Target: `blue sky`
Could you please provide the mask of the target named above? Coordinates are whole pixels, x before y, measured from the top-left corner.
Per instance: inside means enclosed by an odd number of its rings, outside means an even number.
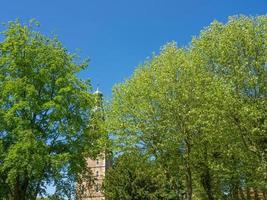
[[[267,8],[267,0],[183,0],[86,0],[1,0],[0,22],[5,22],[19,18],[24,22],[26,22],[33,17],[41,23],[41,31],[46,34],[53,32],[57,34],[64,45],[69,51],[73,52],[77,49],[80,49],[78,54],[83,58],[90,58],[91,62],[88,69],[78,75],[82,78],[91,78],[94,88],[98,83],[101,89],[107,97],[111,97],[111,90],[113,85],[124,80],[132,74],[136,66],[141,63],[154,52],[158,52],[161,46],[171,41],[176,41],[179,46],[184,46],[190,42],[192,36],[197,35],[203,27],[207,26],[215,19],[223,22],[227,21],[228,16],[240,14],[251,15],[259,15],[266,14]]]

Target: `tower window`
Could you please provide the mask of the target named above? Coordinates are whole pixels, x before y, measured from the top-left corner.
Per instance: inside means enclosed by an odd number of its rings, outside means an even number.
[[[97,166],[99,164],[99,160],[97,158],[96,162]]]
[[[99,171],[96,171],[96,177],[100,176],[99,175]]]

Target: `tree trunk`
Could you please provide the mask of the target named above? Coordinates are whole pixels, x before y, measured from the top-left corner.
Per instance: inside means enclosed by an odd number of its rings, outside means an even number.
[[[204,147],[205,151],[204,149],[204,162],[202,163],[203,167],[203,171],[201,177],[201,183],[208,197],[208,200],[214,200],[213,194],[212,191],[212,179],[210,174],[210,170],[206,163],[208,163],[208,155],[207,144],[205,144]]]
[[[211,177],[209,171],[208,167],[206,166],[205,165],[205,170],[202,175],[201,178],[201,182],[204,189],[208,197],[208,200],[214,200],[213,194],[212,191]]]
[[[192,177],[191,170],[190,166],[187,166],[187,200],[192,200]]]
[[[191,146],[188,141],[186,141],[187,153],[187,159],[185,159],[186,171],[186,179],[187,195],[187,200],[192,200],[192,195],[193,191],[192,184],[192,173],[191,171],[190,160]]]
[[[26,193],[28,186],[29,181],[28,178],[25,178],[21,181],[20,177],[18,177],[17,176],[14,190],[14,194],[12,199],[15,200],[26,200]]]

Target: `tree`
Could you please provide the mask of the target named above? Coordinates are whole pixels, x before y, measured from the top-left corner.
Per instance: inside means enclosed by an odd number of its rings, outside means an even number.
[[[267,191],[266,160],[267,162],[266,151],[266,112],[267,104],[266,100],[267,90],[267,72],[266,67],[267,59],[266,55],[267,31],[266,27],[267,21],[266,16],[260,16],[255,18],[242,16],[240,17],[230,17],[228,23],[224,25],[216,21],[209,27],[201,33],[200,37],[194,40],[192,51],[199,65],[204,67],[215,76],[220,77],[230,84],[232,88],[232,100],[230,100],[223,119],[227,121],[229,127],[234,143],[228,140],[231,147],[223,153],[232,157],[230,166],[227,164],[223,166],[224,169],[228,168],[227,176],[234,181],[227,182],[234,199],[240,198],[236,195],[247,188],[260,189],[263,193]]]
[[[163,47],[159,55],[155,55],[136,70],[132,77],[124,82],[114,87],[113,94],[107,117],[107,127],[115,141],[116,150],[120,152],[130,152],[133,147],[138,148],[147,155],[153,158],[179,185],[176,189],[177,193],[182,194],[187,193],[185,199],[189,200],[197,198],[204,199],[249,199],[251,194],[245,194],[245,190],[255,190],[255,199],[259,191],[266,191],[266,109],[266,96],[267,92],[266,81],[267,72],[266,67],[267,60],[266,55],[267,22],[266,16],[255,17],[231,17],[226,25],[214,21],[209,27],[202,31],[199,37],[193,39],[192,43],[187,48],[177,48],[173,42]]]
[[[0,43],[0,122],[0,198],[18,200],[33,199],[46,194],[45,189],[48,184],[55,186],[56,191],[54,196],[71,198],[75,192],[75,183],[86,170],[85,158],[91,153],[90,149],[97,149],[98,134],[91,134],[89,127],[90,123],[90,111],[94,103],[93,99],[90,93],[90,82],[77,79],[76,74],[87,66],[87,61],[79,63],[76,56],[69,53],[56,38],[49,38],[34,30],[34,24],[24,25],[18,21],[7,23],[7,29],[2,33],[4,38]]]
[[[115,159],[113,167],[109,169],[105,178],[104,185],[104,193],[106,198],[110,200],[141,200],[172,199],[178,199],[177,195],[174,190],[170,189],[168,184],[168,180],[163,171],[153,160],[147,158],[138,151],[135,151],[130,154],[126,154],[122,155]]]
[[[211,77],[203,70],[191,65],[191,55],[184,49],[179,49],[173,44],[169,44],[163,48],[160,55],[155,57],[142,68],[138,69],[132,78],[125,83],[115,88],[113,100],[107,123],[114,135],[119,138],[116,142],[124,148],[120,151],[126,152],[133,147],[138,146],[150,156],[155,158],[156,162],[159,163],[169,176],[175,181],[173,186],[180,197],[185,195],[187,199],[192,199],[193,195],[193,170],[198,169],[197,163],[207,163],[207,161],[201,161],[206,158],[200,154],[197,155],[196,151],[201,152],[200,148],[207,146],[209,143],[207,136],[216,125],[213,115],[220,111],[214,108],[214,104],[218,104],[224,94],[224,88],[219,85],[218,82]],[[207,174],[207,166],[205,170]]]

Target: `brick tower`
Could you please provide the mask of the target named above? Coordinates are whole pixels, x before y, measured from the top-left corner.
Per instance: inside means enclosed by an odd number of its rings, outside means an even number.
[[[99,155],[95,160],[89,158],[87,162],[92,172],[94,177],[95,177],[95,183],[90,189],[89,187],[88,195],[89,193],[88,198],[84,198],[84,200],[103,200],[105,199],[103,194],[102,194],[100,189],[104,179],[107,168],[111,165],[110,164],[108,161],[106,161],[105,155],[101,154],[103,155]]]
[[[111,164],[110,160],[106,160],[106,153],[101,153],[101,154],[97,156],[98,157],[94,159],[90,158],[87,159],[87,165],[90,169],[92,173],[92,175],[94,179],[94,183],[92,184],[84,184],[82,185],[87,185],[86,190],[82,196],[81,200],[104,200],[105,198],[102,192],[101,193],[101,188],[105,175],[107,169]],[[95,93],[94,93],[96,100],[96,105],[94,109],[93,108],[94,117],[99,119],[101,120],[99,121],[104,120],[102,109],[103,94],[97,89]],[[97,128],[95,128],[96,133],[97,132]]]

